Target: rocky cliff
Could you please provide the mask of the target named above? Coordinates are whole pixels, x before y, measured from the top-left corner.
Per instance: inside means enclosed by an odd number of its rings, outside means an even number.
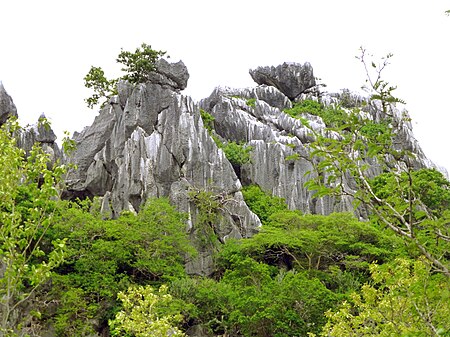
[[[251,161],[240,168],[240,180],[245,184],[258,184],[262,189],[285,199],[291,209],[298,209],[306,213],[329,214],[333,212],[354,211],[351,198],[345,197],[338,199],[329,198],[317,199],[304,187],[304,183],[314,175],[306,177],[305,173],[313,170],[312,162],[309,154],[308,145],[312,140],[309,130],[299,119],[291,117],[282,110],[292,108],[292,102],[307,99],[319,101],[326,105],[339,103],[350,108],[357,106],[361,108],[363,100],[366,104],[364,110],[375,122],[384,119],[381,107],[365,98],[349,92],[345,90],[339,93],[323,93],[315,82],[312,68],[310,64],[285,63],[277,67],[261,67],[254,70],[250,70],[250,74],[259,86],[244,89],[216,88],[210,96],[200,102],[201,108],[207,111],[215,118],[214,123],[215,132],[224,139],[249,144],[253,148]],[[412,164],[416,168],[435,166],[426,157],[413,135],[411,123],[402,121],[404,112],[394,111],[398,126],[396,144],[416,154]],[[326,127],[323,120],[315,115],[306,113],[302,116],[309,121],[309,126],[319,133]],[[382,172],[371,162],[372,167],[368,174],[374,176]],[[363,209],[359,209],[357,213],[363,217],[367,215]]]
[[[240,192],[242,185],[222,150],[218,148],[204,127],[197,104],[189,97],[181,95],[179,91],[187,87],[188,71],[182,62],[171,64],[161,60],[151,82],[134,86],[122,81],[118,86],[118,96],[109,102],[100,112],[93,124],[74,136],[78,147],[71,160],[79,167],[69,176],[67,197],[102,196],[102,211],[114,217],[124,210],[138,211],[147,199],[153,197],[168,197],[180,210],[189,214],[189,230],[194,238],[200,229],[195,227],[199,212],[195,198],[195,193],[206,192],[209,197],[220,201],[220,220],[211,224],[220,241],[230,238],[239,238],[252,236],[260,225],[259,219],[247,207]],[[195,261],[190,261],[187,266],[189,272],[195,274],[208,274],[212,265],[210,249],[204,249]]]
[[[69,160],[79,167],[68,176],[66,198],[101,197],[104,216],[114,217],[124,210],[138,211],[147,199],[154,197],[168,197],[180,210],[189,214],[188,229],[194,239],[198,234],[199,209],[196,198],[199,193],[206,192],[208,197],[218,201],[220,206],[216,211],[221,214],[210,225],[220,241],[251,236],[256,232],[261,223],[245,204],[241,191],[242,185],[256,184],[266,191],[284,198],[291,209],[298,209],[306,213],[328,214],[335,211],[353,211],[352,200],[348,198],[335,199],[329,198],[317,199],[303,186],[307,179],[305,173],[313,169],[307,145],[312,141],[310,133],[300,120],[290,116],[282,111],[292,107],[292,101],[308,98],[331,104],[345,100],[346,104],[358,104],[367,99],[346,92],[330,94],[320,92],[310,64],[285,63],[277,67],[262,67],[249,71],[257,86],[243,89],[216,88],[209,97],[195,103],[192,99],[181,94],[190,76],[183,62],[171,63],[161,59],[149,83],[133,86],[126,82],[118,82],[118,95],[105,104],[91,126],[73,136],[78,148]],[[200,111],[202,109],[213,116],[214,134],[224,142],[245,143],[252,147],[250,162],[233,166],[204,126]],[[19,144],[28,150],[35,141],[42,143],[56,158],[61,156],[52,131],[40,126],[29,127],[19,138]],[[398,143],[416,154],[414,163],[416,167],[432,167],[413,136],[409,123],[399,123]],[[187,268],[190,273],[204,275],[212,272],[211,248],[204,248],[196,259],[189,262]],[[17,114],[11,99],[0,84],[0,121]],[[320,117],[306,113],[310,126],[319,132],[326,127]],[[369,101],[366,110],[375,121],[383,117],[379,108]],[[374,164],[371,175],[378,174],[377,168]],[[365,216],[364,210],[359,210],[361,216]]]

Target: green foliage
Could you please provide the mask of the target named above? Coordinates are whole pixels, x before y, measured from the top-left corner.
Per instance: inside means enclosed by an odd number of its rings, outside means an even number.
[[[188,194],[190,201],[192,201],[198,209],[198,213],[196,217],[196,237],[199,241],[201,247],[205,248],[209,246],[215,247],[217,243],[217,236],[215,232],[215,227],[220,218],[220,212],[225,201],[223,195],[219,194],[215,194],[211,191],[192,189]]]
[[[125,74],[121,79],[125,80],[133,84],[145,83],[150,80],[150,75],[156,68],[156,63],[158,59],[165,55],[167,52],[153,50],[149,44],[142,43],[140,48],[136,48],[135,52],[133,53],[122,49],[116,60],[119,63],[123,64],[124,66],[121,70],[125,72]]]
[[[167,52],[154,50],[149,45],[142,43],[140,48],[136,48],[135,52],[124,51],[123,48],[117,57],[116,62],[121,63],[124,67],[120,69],[125,72],[125,75],[116,79],[107,79],[102,68],[92,66],[89,72],[84,78],[85,86],[94,91],[93,95],[85,100],[89,108],[93,108],[95,105],[99,104],[100,100],[104,100],[101,104],[101,108],[112,96],[117,95],[117,84],[119,80],[125,80],[132,84],[146,83],[150,78],[151,74],[156,68],[156,63],[160,57],[164,56]]]
[[[149,337],[186,336],[176,325],[182,321],[182,317],[179,312],[174,312],[170,310],[173,299],[171,295],[167,293],[167,286],[162,285],[157,292],[150,286],[143,287],[143,286],[132,287],[128,288],[127,292],[119,292],[118,297],[122,303],[122,310],[117,313],[114,319],[109,321],[111,329],[111,336]]]
[[[285,211],[272,214],[266,224],[258,234],[251,238],[243,241],[240,246],[241,251],[259,261],[288,269],[307,270],[318,270],[326,273],[337,274],[333,267],[337,267],[345,273],[349,272],[354,273],[356,278],[364,277],[367,272],[368,265],[374,261],[384,262],[390,260],[395,256],[406,254],[402,241],[388,235],[384,232],[366,223],[359,222],[351,214],[333,214],[329,216],[313,215],[303,215],[296,211]],[[335,283],[333,278],[323,274],[325,281],[331,289],[345,288],[344,285]],[[346,288],[339,291],[347,292]]]
[[[327,313],[328,322],[324,328],[321,336],[426,336],[450,336],[449,324],[450,308],[447,304],[450,300],[450,287],[448,281],[441,275],[434,275],[430,273],[430,266],[425,262],[420,260],[414,261],[403,259],[397,259],[391,264],[381,266],[373,264],[371,269],[373,284],[365,284],[362,288],[360,293],[353,293],[349,302],[344,302],[340,309],[335,312],[331,311]]]
[[[292,108],[284,110],[285,113],[295,118],[305,113],[306,113],[318,116],[322,113],[323,109],[323,108],[322,104],[314,100],[308,99],[304,100],[294,104]]]
[[[117,292],[126,290],[129,285],[134,284],[160,283],[174,279],[186,277],[184,267],[185,257],[195,253],[188,239],[186,231],[186,216],[178,212],[169,203],[167,199],[150,199],[137,215],[127,212],[116,220],[103,220],[97,216],[85,211],[90,208],[89,203],[79,205],[71,204],[71,208],[61,215],[61,219],[52,234],[56,236],[67,235],[68,258],[53,277],[53,284],[52,296],[57,299],[62,298],[61,302],[54,317],[55,327],[59,335],[64,336],[67,331],[74,331],[73,336],[82,336],[81,331],[92,329],[88,323],[95,317],[104,324],[111,316],[116,305]],[[68,296],[75,293],[78,298]]]
[[[242,191],[245,201],[248,206],[259,218],[263,224],[267,224],[270,216],[275,213],[287,210],[287,204],[283,198],[276,197],[262,191],[260,187],[256,185],[250,185],[243,188]]]
[[[58,202],[62,177],[66,170],[64,166],[55,164],[52,168],[49,155],[38,145],[34,145],[26,159],[23,150],[16,147],[16,141],[13,135],[20,129],[15,121],[8,121],[0,129],[0,170],[2,176],[0,183],[0,335],[13,336],[17,333],[25,333],[27,328],[33,328],[21,326],[24,321],[31,322],[34,316],[40,315],[32,299],[37,290],[48,281],[51,271],[57,267],[64,259],[65,247],[65,240],[60,237],[50,242],[45,242],[44,235],[55,225],[55,214],[60,206]],[[24,308],[29,310],[23,313]]]
[[[295,161],[301,159],[300,154],[296,153],[294,153],[285,157],[285,161]]]
[[[227,158],[232,164],[240,166],[251,162],[251,152],[253,148],[251,146],[244,144],[239,144],[235,142],[229,142],[224,144],[222,148]]]
[[[173,293],[196,306],[198,311],[193,318],[196,322],[205,326],[215,335],[274,336],[306,336],[308,332],[317,332],[325,322],[324,311],[334,307],[340,297],[327,290],[319,280],[308,278],[304,273],[279,271],[274,267],[255,261],[248,257],[234,256],[227,271],[219,281],[208,279],[193,280],[186,282],[173,284]]]
[[[105,100],[101,106],[103,106],[112,96],[117,95],[117,90],[116,86],[119,79],[108,80],[105,76],[103,69],[99,67],[92,66],[89,72],[84,78],[84,83],[85,87],[93,90],[94,94],[90,97],[85,100],[89,108],[92,108],[99,103],[100,99]]]
[[[399,145],[398,130],[410,121],[406,116],[398,117],[395,104],[404,102],[392,95],[396,88],[380,78],[392,55],[388,55],[378,67],[373,61],[368,67],[365,50],[362,50],[361,60],[366,70],[368,87],[370,93],[372,108],[379,109],[378,113],[383,119],[379,122],[374,122],[371,116],[357,108],[349,111],[345,123],[339,127],[329,128],[319,133],[310,127],[311,134],[315,137],[315,141],[310,144],[311,154],[313,158],[315,177],[306,183],[306,187],[315,192],[316,197],[332,196],[336,198],[353,196],[356,207],[362,204],[378,222],[389,228],[396,234],[406,239],[416,247],[418,251],[429,259],[437,270],[450,277],[448,254],[450,241],[448,220],[449,212],[445,202],[435,210],[430,209],[431,205],[436,207],[435,196],[448,189],[448,184],[429,173],[414,174],[415,154]],[[371,182],[369,178],[374,164],[381,172],[390,172]],[[428,180],[437,181],[424,190]],[[375,76],[371,76],[371,69],[375,70]],[[349,189],[349,179],[352,185]]]
[[[398,176],[391,172],[382,174],[372,179],[370,183],[373,190],[377,197],[390,202],[394,204],[396,209],[406,209],[409,198],[408,194],[411,192],[416,200],[420,198],[421,204],[417,206],[412,215],[417,221],[425,211],[426,212],[438,217],[442,215],[445,211],[450,209],[450,183],[440,172],[435,169],[421,169],[407,174],[405,171]]]
[[[256,99],[257,98],[249,98],[251,99],[247,99],[246,102],[247,105],[254,108],[255,107]]]
[[[369,182],[375,197],[382,201],[381,205],[377,208],[377,212],[371,217],[383,224],[387,221],[396,228],[406,233],[411,233],[414,243],[427,253],[440,258],[439,261],[444,265],[439,267],[443,271],[449,266],[450,241],[449,237],[450,227],[449,221],[450,217],[450,183],[441,173],[434,169],[420,169],[420,170],[396,174],[392,172],[379,175]],[[396,213],[401,213],[403,217],[398,217]],[[393,213],[391,208],[395,209]]]
[[[208,131],[211,134],[214,129],[214,123],[215,119],[211,114],[206,111],[202,109],[200,109],[201,118],[202,118],[204,126]]]
[[[302,118],[303,114],[307,113],[321,117],[325,124],[330,127],[338,127],[343,125],[345,121],[348,116],[347,112],[338,106],[333,104],[328,106],[325,106],[319,102],[309,99],[305,99],[305,100],[295,103],[293,107],[289,109],[284,110],[284,112],[292,117],[297,118]]]

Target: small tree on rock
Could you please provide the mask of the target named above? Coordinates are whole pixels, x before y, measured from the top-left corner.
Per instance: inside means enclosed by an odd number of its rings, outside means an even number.
[[[156,62],[167,53],[162,51],[153,50],[150,45],[142,43],[141,47],[136,49],[134,53],[132,52],[121,50],[116,60],[116,61],[124,66],[120,69],[125,72],[125,75],[116,79],[110,80],[106,78],[102,68],[92,66],[88,74],[84,77],[85,85],[88,88],[94,90],[94,94],[85,100],[89,108],[92,108],[99,103],[102,98],[106,100],[100,104],[103,106],[112,96],[117,95],[117,90],[116,85],[119,80],[124,80],[133,84],[146,83],[150,78],[152,72],[156,70]]]

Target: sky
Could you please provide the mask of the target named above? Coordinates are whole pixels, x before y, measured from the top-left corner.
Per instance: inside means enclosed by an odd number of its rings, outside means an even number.
[[[101,66],[109,78],[120,77],[120,66],[115,60],[121,49],[132,51],[144,42],[151,45],[153,49],[167,51],[171,61],[183,60],[190,73],[188,87],[183,93],[197,101],[208,96],[216,86],[251,87],[256,86],[247,71],[260,66],[275,66],[285,62],[311,62],[315,76],[320,78],[330,92],[346,88],[357,92],[364,83],[365,73],[361,64],[356,58],[362,45],[378,60],[389,53],[395,54],[384,76],[389,82],[398,86],[397,95],[406,101],[406,108],[412,117],[414,134],[429,158],[450,172],[450,107],[448,100],[450,93],[450,17],[443,13],[450,8],[450,0],[271,0],[231,0],[225,1],[187,0],[83,0],[73,1],[49,0],[0,0],[0,80],[16,105],[22,125],[34,123],[43,112],[49,118],[59,139],[65,131],[80,131],[92,122],[98,112],[87,108],[84,99],[92,94],[84,86],[83,78],[92,66]]]

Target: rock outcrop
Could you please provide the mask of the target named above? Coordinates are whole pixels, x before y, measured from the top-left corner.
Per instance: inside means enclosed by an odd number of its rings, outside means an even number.
[[[319,200],[313,197],[313,193],[305,188],[304,183],[311,177],[305,177],[306,173],[313,170],[307,145],[313,140],[308,129],[297,119],[291,117],[283,112],[280,108],[291,108],[290,100],[277,89],[273,87],[263,85],[255,88],[243,89],[217,88],[208,98],[201,101],[199,105],[215,117],[214,126],[219,136],[231,141],[248,143],[253,148],[250,163],[243,165],[240,169],[240,179],[245,184],[255,184],[259,186],[265,191],[284,198],[291,209],[297,209],[307,213],[329,214],[335,211],[348,211],[353,209],[351,198],[345,198],[337,201],[330,198]],[[325,125],[319,117],[310,115],[310,126],[317,130],[323,129]],[[249,104],[252,98],[257,100],[253,104]],[[282,102],[272,106],[273,102]]]
[[[383,118],[380,108],[366,99],[350,93],[330,94],[310,90],[315,84],[311,64],[286,64],[276,67],[262,67],[249,71],[259,85],[253,88],[240,89],[216,88],[210,96],[197,105],[189,98],[178,93],[187,85],[188,72],[182,62],[172,63],[161,61],[150,83],[133,86],[126,82],[119,82],[117,95],[99,114],[92,125],[75,136],[78,147],[73,160],[79,169],[70,176],[68,194],[73,197],[103,196],[103,211],[116,216],[123,210],[138,211],[147,198],[167,196],[182,210],[189,214],[193,231],[198,210],[188,193],[203,190],[226,196],[228,203],[221,222],[215,229],[221,241],[231,237],[245,237],[251,235],[259,225],[259,220],[247,208],[240,192],[241,185],[256,184],[266,191],[284,198],[291,209],[297,209],[307,213],[329,214],[333,212],[354,211],[351,197],[317,199],[304,185],[315,173],[305,174],[314,171],[308,145],[313,139],[308,128],[298,119],[292,117],[282,111],[292,107],[292,99],[300,100],[306,98],[319,99],[325,104],[342,103],[350,108],[365,101],[366,111],[376,121]],[[252,147],[251,162],[241,165],[231,164],[203,126],[199,107],[214,116],[214,131],[222,140],[248,144]],[[399,144],[417,154],[413,165],[418,168],[432,166],[413,137],[410,124],[401,122],[398,133]],[[192,272],[207,273],[210,257],[206,251],[202,259],[191,264]],[[311,128],[320,133],[325,127],[323,120],[317,116],[305,113]],[[371,162],[371,176],[380,173],[377,165]],[[356,213],[363,218],[367,216],[363,208]],[[351,188],[352,182],[347,180],[347,185]]]
[[[17,110],[15,104],[14,104],[12,99],[8,94],[5,89],[1,81],[0,84],[0,126],[4,124],[8,118],[12,117],[16,117],[17,119]]]
[[[55,134],[48,124],[45,123],[45,116],[42,114],[36,124],[22,128],[17,131],[17,145],[24,150],[27,156],[35,143],[40,143],[44,151],[50,155],[51,163],[53,163],[57,160],[62,158],[62,154],[59,147],[56,142],[56,136]],[[2,83],[0,81],[0,126],[4,124],[11,117],[17,118],[18,116],[16,107],[12,99],[6,91]]]
[[[310,131],[299,119],[292,117],[282,111],[292,107],[292,101],[307,98],[321,100],[325,105],[339,103],[349,109],[365,101],[365,112],[377,121],[383,118],[380,107],[364,98],[347,92],[329,94],[311,90],[316,85],[311,64],[284,64],[277,67],[262,67],[249,71],[259,86],[244,89],[216,88],[209,97],[197,103],[180,93],[187,85],[189,74],[183,62],[171,63],[161,59],[147,84],[132,85],[125,81],[118,82],[118,95],[108,102],[91,125],[73,136],[78,148],[70,159],[79,168],[68,175],[66,197],[70,198],[99,196],[102,200],[102,212],[107,216],[115,217],[125,210],[137,212],[150,197],[168,197],[177,208],[189,215],[188,229],[193,241],[199,235],[198,220],[200,216],[196,195],[203,192],[221,202],[218,211],[222,214],[211,225],[219,241],[223,242],[229,238],[248,237],[256,233],[261,221],[247,208],[241,192],[242,185],[256,184],[266,191],[285,199],[291,209],[297,209],[307,213],[329,214],[338,211],[354,211],[351,197],[317,199],[303,184],[314,177],[313,166],[315,159],[310,156],[309,144],[313,141]],[[214,133],[225,142],[230,141],[246,143],[252,147],[251,162],[243,164],[231,164],[203,124],[200,108],[214,116]],[[23,130],[17,142],[28,152],[35,142],[40,142],[55,160],[62,156],[55,142],[56,136],[41,123]],[[434,166],[424,154],[412,134],[411,124],[399,122],[397,128],[398,145],[415,153],[411,165],[416,168]],[[189,261],[186,269],[192,274],[207,275],[212,272],[212,249],[203,247],[195,260]],[[0,120],[17,115],[16,108],[0,84]],[[315,115],[304,113],[310,127],[320,133],[325,127],[323,120]],[[370,176],[380,173],[377,164],[371,163]],[[364,209],[358,209],[357,215],[367,217]],[[396,120],[401,121],[401,112],[395,110]],[[351,188],[352,181],[343,182]]]
[[[39,143],[45,152],[50,155],[50,163],[52,164],[59,160],[63,160],[63,155],[61,150],[56,142],[57,138],[54,132],[51,128],[49,124],[46,123],[45,116],[46,115],[42,114],[36,123],[30,126],[25,127],[19,130],[19,133],[17,139],[17,145],[21,148],[25,150],[25,154],[28,155],[32,148],[35,143]]]
[[[308,145],[313,140],[308,128],[303,125],[300,119],[293,118],[281,110],[291,107],[291,100],[294,96],[298,101],[307,98],[321,101],[326,105],[338,103],[345,104],[349,108],[357,106],[361,107],[363,100],[366,104],[364,110],[375,122],[385,118],[380,107],[364,98],[345,91],[338,94],[329,94],[312,91],[306,94],[304,89],[313,85],[312,70],[309,64],[304,66],[284,64],[278,67],[264,67],[250,72],[258,84],[264,83],[254,88],[240,89],[216,88],[210,96],[200,102],[200,106],[214,117],[214,130],[221,138],[236,142],[243,142],[253,147],[251,162],[240,166],[239,177],[244,184],[256,184],[266,191],[285,199],[291,209],[297,209],[307,213],[327,214],[344,211],[355,212],[351,197],[315,199],[311,192],[304,187],[305,182],[314,177],[313,162],[317,159],[311,158]],[[402,112],[394,111],[398,123],[396,145],[415,153],[411,163],[414,168],[433,167],[432,163],[427,159],[413,135],[410,123],[402,121]],[[321,118],[306,112],[303,117],[307,118],[310,125],[316,132],[320,132],[326,127]],[[381,172],[376,163],[367,163],[371,166],[367,173],[373,177]],[[367,218],[366,210],[359,208],[356,212],[360,217]],[[292,83],[292,87],[297,87],[294,92],[283,87],[280,82],[287,86]],[[309,75],[300,75],[305,66]],[[349,180],[344,182],[350,189],[353,183]]]
[[[69,176],[67,197],[94,196],[102,196],[102,210],[115,216],[124,210],[138,211],[149,197],[169,197],[179,210],[189,214],[189,230],[194,238],[197,232],[196,222],[199,212],[191,194],[200,191],[205,191],[222,200],[220,220],[212,224],[220,242],[229,238],[238,238],[252,236],[260,225],[259,219],[247,207],[240,192],[241,184],[223,151],[219,149],[204,127],[198,107],[191,99],[177,92],[186,86],[187,78],[187,71],[182,63],[163,63],[163,70],[158,72],[151,82],[134,86],[122,81],[118,86],[118,96],[110,101],[100,112],[93,124],[74,136],[78,146],[72,160],[79,168]],[[212,253],[206,249],[194,260],[187,264],[188,271],[193,274],[210,274],[212,265]]]

